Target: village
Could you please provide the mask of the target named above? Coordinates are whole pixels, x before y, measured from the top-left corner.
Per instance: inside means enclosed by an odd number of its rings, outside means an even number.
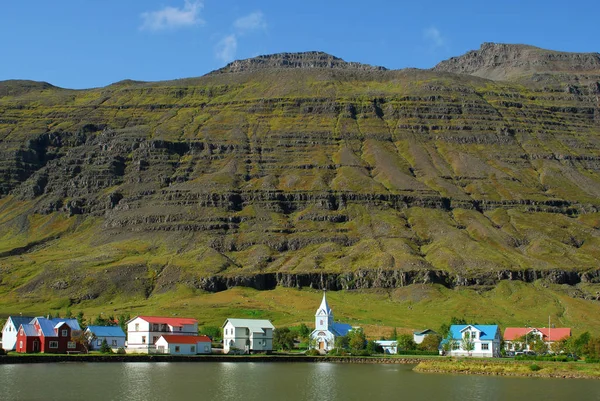
[[[278,331],[268,319],[227,318],[221,328],[222,342],[215,346],[214,338],[199,334],[198,320],[191,318],[151,316],[139,315],[123,323],[125,330],[119,325],[90,325],[82,328],[78,320],[74,318],[9,316],[2,330],[2,348],[7,352],[22,354],[46,353],[51,354],[76,354],[94,352],[129,354],[198,355],[270,353],[279,349],[284,335],[290,338],[288,328]],[[361,328],[335,321],[325,293],[315,315],[315,329],[309,333],[306,354],[315,355],[333,354],[344,355],[344,348],[362,349],[370,346],[370,353],[389,355],[401,354],[491,358],[541,354],[566,354],[570,357],[575,357],[567,344],[572,341],[570,328],[506,327],[502,335],[499,325],[489,324],[480,325],[463,321],[452,323],[441,333],[428,329],[413,332],[412,336],[392,334],[394,338],[367,341]],[[293,348],[293,337],[287,348]],[[351,344],[347,339],[358,338]]]

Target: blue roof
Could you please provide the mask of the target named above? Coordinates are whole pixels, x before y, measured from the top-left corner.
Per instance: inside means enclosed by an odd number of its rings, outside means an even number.
[[[67,323],[68,326],[73,330],[81,330],[80,326],[76,318],[54,318],[50,320],[54,323],[54,327],[55,326],[59,323]]]
[[[16,329],[17,329],[22,325],[29,324],[34,319],[33,317],[19,316],[9,316],[9,318],[13,323]]]
[[[341,323],[333,323],[329,328],[329,329],[334,335],[339,336],[346,336],[347,334],[352,328],[349,324]]]
[[[52,320],[47,319],[42,317],[37,317],[39,318],[36,318],[41,330],[43,335],[46,337],[53,337],[57,336],[54,327],[56,323],[53,323]]]
[[[38,334],[33,324],[22,324],[21,327],[23,328],[24,332],[25,335],[31,337],[36,337],[39,335]]]
[[[121,328],[122,327],[116,326],[88,326],[87,330],[88,330],[92,333],[98,337],[127,337]]]
[[[484,340],[494,340],[498,331],[498,325],[453,325],[450,327],[450,331],[452,334],[453,339],[458,340],[462,340],[462,330],[468,327],[472,327],[475,328],[481,332],[479,339]]]

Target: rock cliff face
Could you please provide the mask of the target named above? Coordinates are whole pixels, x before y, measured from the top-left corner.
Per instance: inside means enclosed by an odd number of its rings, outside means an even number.
[[[375,71],[383,71],[387,68],[368,65],[355,62],[347,62],[337,57],[321,52],[311,51],[313,52],[293,53],[282,53],[270,55],[264,55],[249,59],[234,61],[223,68],[212,73],[232,73],[253,71],[267,69],[313,69],[318,68],[348,70]]]
[[[590,72],[600,73],[600,53],[572,53],[552,51],[538,48],[533,46],[490,43],[484,43],[479,50],[471,51],[462,56],[456,57],[443,61],[434,67],[433,71],[467,74],[495,80],[503,80],[536,73],[559,72],[573,73]]]
[[[0,82],[0,297],[64,298],[77,302],[123,294],[144,296],[176,290],[179,286],[216,292],[239,284],[265,290],[277,286],[341,289],[398,287],[413,283],[437,283],[446,286],[493,285],[501,280],[544,281],[571,285],[596,284],[600,259],[600,80],[594,76],[598,55],[565,55],[529,47],[485,44],[480,51],[440,64],[435,71],[391,71],[341,60],[323,53],[282,54],[241,61],[202,78],[152,84],[129,81],[87,91],[72,91],[37,83]],[[518,68],[560,69],[560,73],[538,74],[539,81],[495,82],[463,74],[447,74],[439,70],[474,74],[507,66]]]

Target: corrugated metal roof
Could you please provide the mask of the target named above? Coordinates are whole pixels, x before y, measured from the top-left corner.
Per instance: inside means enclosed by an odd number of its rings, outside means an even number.
[[[434,334],[438,334],[433,330],[429,329],[425,329],[425,330],[417,332],[414,332],[414,335],[420,336],[421,335]]]
[[[571,328],[532,328],[526,327],[528,328],[506,328],[503,336],[504,340],[513,341],[520,337],[524,336],[537,330],[542,333],[543,339],[545,341],[558,341],[566,337],[571,337]]]
[[[180,327],[184,325],[193,325],[198,323],[197,319],[189,318],[162,317],[154,316],[137,316],[136,318],[141,318],[147,322],[157,324],[166,324],[173,327]],[[128,323],[134,320],[135,318],[128,322]]]
[[[70,318],[53,318],[52,321],[55,325],[55,326],[60,323],[67,323],[72,330],[81,330],[81,328],[77,320],[78,319]]]
[[[33,317],[21,316],[9,316],[8,320],[7,318],[7,324],[9,320],[13,322],[15,328],[17,329],[22,325],[29,324],[34,319]]]
[[[261,319],[247,319],[229,318],[224,323],[223,327],[229,322],[236,327],[242,327],[247,328],[253,332],[258,333],[262,332],[266,329],[275,329],[273,325],[269,320]]]
[[[92,333],[98,337],[126,337],[126,335],[123,331],[120,326],[89,326],[86,330]]]
[[[352,330],[352,326],[348,324],[342,323],[337,323],[337,322],[332,324],[329,328],[329,329],[334,335],[339,336],[346,336],[349,331]]]
[[[210,338],[206,336],[198,336],[176,335],[164,335],[162,336],[168,343],[173,344],[196,344],[200,342],[204,342],[211,343]]]
[[[23,328],[24,332],[25,335],[29,337],[37,337],[38,335],[37,330],[36,330],[34,325],[32,324],[22,324],[21,327]]]
[[[450,333],[451,331],[454,340],[462,340],[462,331],[468,327],[472,327],[480,331],[479,339],[484,340],[494,340],[498,329],[498,325],[452,325],[450,328]]]
[[[43,335],[46,337],[57,337],[56,333],[54,329],[54,325],[55,323],[48,319],[40,317],[34,319],[39,325]]]

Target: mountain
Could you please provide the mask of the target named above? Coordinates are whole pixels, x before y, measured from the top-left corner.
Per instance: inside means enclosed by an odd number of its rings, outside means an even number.
[[[462,56],[452,58],[441,62],[433,68],[434,71],[467,74],[494,80],[504,80],[527,75],[552,72],[573,73],[592,72],[600,75],[600,53],[573,53],[553,51],[526,45],[500,44],[494,43],[484,43],[479,50],[471,51]]]
[[[302,320],[298,311],[308,302],[285,303],[311,293],[289,292],[287,288],[324,288],[332,290],[391,291],[388,295],[369,298],[383,309],[386,296],[400,308],[388,314],[397,326],[434,324],[441,316],[463,313],[489,321],[490,316],[513,324],[551,314],[562,323],[600,328],[597,298],[600,293],[600,78],[595,75],[597,55],[568,55],[522,46],[484,44],[481,50],[442,63],[432,70],[388,70],[345,61],[321,52],[289,53],[238,61],[203,77],[155,83],[125,81],[102,88],[74,91],[37,83],[0,82],[0,309],[9,313],[77,308],[91,311],[122,310],[183,313],[193,305],[212,312],[215,323],[227,313],[262,309],[261,314],[294,323]],[[505,309],[525,298],[548,306],[519,313]],[[353,292],[334,296],[350,308],[361,303]],[[270,295],[248,292],[239,286],[272,291]],[[368,314],[371,324],[380,325],[381,321]],[[440,313],[427,313],[424,304]]]

